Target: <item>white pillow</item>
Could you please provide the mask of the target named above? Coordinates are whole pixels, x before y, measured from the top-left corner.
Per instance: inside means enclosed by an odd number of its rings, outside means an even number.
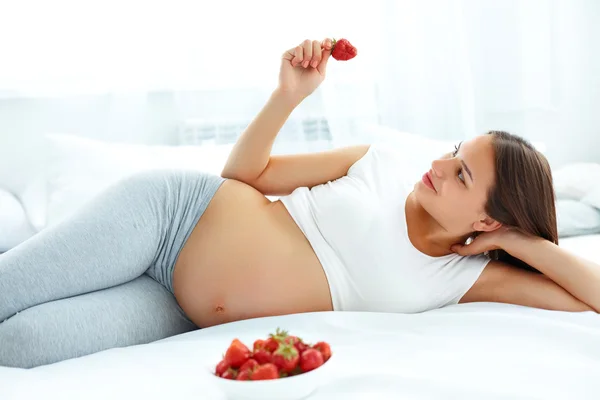
[[[558,199],[556,202],[556,207],[558,231],[559,237],[563,237],[584,235],[600,233],[600,210],[583,202],[570,199]]]
[[[22,204],[18,200],[13,194],[3,189],[0,189],[0,253],[5,252],[24,241],[35,234],[35,230],[30,224]]]
[[[594,197],[600,197],[596,195],[600,187],[600,164],[594,163],[572,163],[562,167],[553,172],[553,178],[556,195],[558,199],[564,199],[583,200],[586,196],[590,196],[587,202],[592,205],[600,206],[600,201],[595,201]]]
[[[33,135],[21,134],[11,134],[4,132],[0,132],[0,186],[12,194],[20,201],[32,224],[37,230],[41,229],[45,223],[46,202],[45,195],[45,181],[43,175],[44,162],[43,162],[45,150],[43,141]]]
[[[145,170],[171,168],[199,170],[219,175],[233,146],[157,146],[106,142],[69,135],[50,134],[45,137],[48,143],[46,165],[47,195],[48,200],[46,220],[47,226],[53,225],[66,218],[114,182],[134,173]]]

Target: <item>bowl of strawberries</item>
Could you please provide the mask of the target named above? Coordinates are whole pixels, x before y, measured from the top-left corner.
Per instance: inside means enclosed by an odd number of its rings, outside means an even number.
[[[267,337],[255,339],[250,348],[237,338],[233,339],[223,355],[222,359],[216,363],[211,372],[219,386],[228,397],[233,399],[294,400],[306,397],[316,390],[322,379],[324,367],[329,364],[332,354],[330,345],[326,341],[321,341],[311,344],[300,338],[278,328],[275,333],[271,333]]]

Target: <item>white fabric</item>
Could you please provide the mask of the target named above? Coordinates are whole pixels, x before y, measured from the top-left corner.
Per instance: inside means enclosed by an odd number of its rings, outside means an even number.
[[[215,174],[220,174],[233,145],[217,146],[157,146],[111,143],[68,135],[47,135],[48,142],[46,172],[48,201],[46,226],[54,225],[69,216],[112,183],[135,172],[152,169],[177,168],[200,170]]]
[[[578,313],[556,312],[502,304],[473,303],[452,306],[419,314],[404,314],[337,312],[303,314],[247,320],[195,331],[152,344],[109,350],[92,355],[30,370],[0,368],[0,384],[3,400],[59,399],[64,400],[198,399],[225,400],[227,396],[216,384],[211,371],[234,336],[248,343],[280,327],[289,330],[310,341],[326,340],[331,343],[333,354],[320,386],[307,400],[412,399],[514,400],[527,399],[562,400],[567,399],[596,400],[600,389],[598,374],[600,367],[600,317],[592,312]]]
[[[14,195],[5,190],[0,189],[0,253],[4,252],[17,245],[32,236],[36,232],[30,224],[22,205]]]
[[[489,261],[485,255],[462,257],[454,253],[443,257],[430,257],[416,250],[408,238],[404,205],[416,182],[408,172],[413,166],[402,155],[374,143],[361,159],[351,166],[346,176],[330,182],[310,188],[300,187],[289,195],[280,198],[311,244],[322,265],[327,276],[335,311],[419,312],[457,303],[477,279]]]

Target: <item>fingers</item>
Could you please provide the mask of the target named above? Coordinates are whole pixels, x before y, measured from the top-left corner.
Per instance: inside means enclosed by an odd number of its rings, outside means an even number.
[[[455,244],[451,246],[450,250],[455,253],[462,256],[468,256],[481,254],[492,249],[487,244],[482,241],[478,241],[478,238],[476,238],[468,244]]]
[[[313,51],[312,42],[308,39],[303,41],[301,46],[303,52],[302,67],[306,69],[309,65],[311,61],[313,55]]]
[[[332,47],[332,40],[329,38],[327,38],[322,41],[321,45],[324,50],[330,51]]]
[[[451,251],[462,256],[470,255],[469,254],[467,254],[471,252],[466,251],[468,250],[465,248],[469,246],[461,245],[454,245],[451,247]]]
[[[463,256],[468,256],[477,255],[483,253],[482,249],[472,245],[453,245],[450,250],[457,254]]]
[[[307,69],[308,67],[317,68],[323,74],[327,60],[331,52],[332,43],[330,39],[326,39],[321,42],[315,40],[311,41],[307,39],[305,40],[299,45],[294,48],[289,50],[284,53],[283,58],[290,61],[293,67],[300,66]]]
[[[319,41],[313,39],[312,44],[312,57],[310,63],[310,64],[314,69],[318,66],[321,61],[322,57],[322,53],[321,44]]]
[[[324,75],[326,71],[327,63],[331,55],[332,45],[333,45],[331,39],[327,38],[326,37],[321,44],[321,46],[323,50],[321,54],[321,61],[317,67],[318,71],[323,75]]]
[[[296,48],[294,50],[294,57],[292,60],[292,66],[294,66],[294,67],[302,63],[304,55],[302,46],[296,46]]]

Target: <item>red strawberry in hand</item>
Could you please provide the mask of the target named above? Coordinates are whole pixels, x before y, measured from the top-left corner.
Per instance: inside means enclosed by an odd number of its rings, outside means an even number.
[[[333,39],[333,47],[331,55],[335,59],[341,61],[346,61],[356,57],[357,53],[357,49],[346,39],[341,39],[337,40]]]
[[[273,364],[270,363],[259,366],[251,375],[252,380],[258,380],[279,379],[279,373],[276,366]]]
[[[325,342],[319,342],[314,345],[311,347],[317,350],[322,354],[324,362],[326,362],[331,356],[331,349],[329,344]]]
[[[225,354],[225,359],[231,367],[238,368],[245,362],[250,358],[251,352],[241,341],[236,338],[231,343]]]
[[[300,358],[300,366],[303,371],[306,372],[313,370],[319,367],[324,363],[322,353],[315,349],[308,349],[303,352]]]
[[[276,352],[273,353],[273,363],[277,366],[280,371],[285,372],[289,372],[293,370],[298,364],[299,360],[299,354],[296,348],[292,345],[284,343],[281,343],[278,348]]]

